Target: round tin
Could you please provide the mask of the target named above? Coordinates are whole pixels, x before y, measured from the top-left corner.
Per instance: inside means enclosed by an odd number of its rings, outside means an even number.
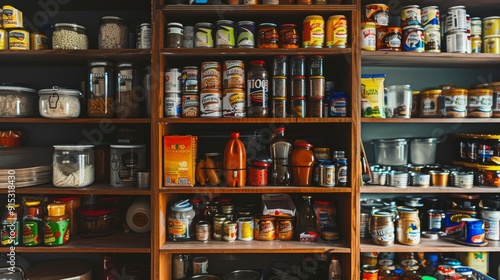
[[[460,241],[471,244],[480,244],[484,242],[485,234],[484,225],[484,221],[480,219],[474,218],[461,218],[462,225],[462,229],[461,234]]]
[[[201,89],[220,89],[221,87],[221,67],[219,63],[220,62],[211,61],[207,61],[209,62],[203,62],[201,66],[200,77],[201,84]]]
[[[404,51],[423,52],[425,51],[424,42],[425,37],[424,30],[422,27],[418,26],[408,26],[403,29],[403,35],[402,48]]]
[[[213,25],[212,23],[204,22],[199,22],[201,23],[196,23],[194,29],[194,47],[197,48],[212,48],[214,45],[212,34]]]
[[[5,29],[1,29],[0,27],[0,50],[4,50],[8,49],[8,45],[7,38],[8,37],[7,32]]]
[[[305,18],[303,22],[302,43],[303,48],[322,48],[324,44],[325,36],[325,23],[323,17],[319,15],[310,15]]]
[[[246,93],[244,89],[238,88],[228,88],[223,91],[222,98],[222,113],[223,117],[246,117],[246,98],[245,100]]]
[[[456,89],[442,90],[442,94],[444,97],[445,109],[446,113],[446,117],[467,117],[467,108],[468,90],[464,88],[454,88]]]
[[[327,187],[331,187],[335,186],[335,165],[333,164],[326,164],[320,166],[320,185],[323,186]]]
[[[246,241],[250,241],[254,239],[254,221],[252,217],[242,217],[237,219],[237,225],[238,232],[237,239],[240,240]]]
[[[368,22],[372,22],[377,25],[382,26],[387,26],[389,23],[389,6],[385,4],[384,4],[376,3],[378,4],[374,4],[366,5],[364,10],[364,20]]]
[[[30,36],[29,32],[23,29],[11,29],[8,33],[8,40],[9,50],[29,50],[30,48]]]
[[[347,18],[343,15],[333,15],[328,18],[326,25],[326,47],[331,48],[345,48],[347,44],[348,35],[348,31]]]
[[[215,33],[215,46],[218,48],[231,48],[235,47],[235,25],[233,21],[229,20],[220,20],[216,22]]]
[[[439,8],[438,6],[426,6],[421,9],[421,24],[424,28],[428,26],[438,26],[439,28],[440,24],[439,17],[440,17]]]
[[[181,72],[179,68],[167,68],[165,72],[165,93],[181,93]]]
[[[468,46],[467,41],[467,32],[464,30],[460,31],[452,31],[447,33],[446,38],[446,46],[447,50],[446,51],[450,53],[467,53]]]
[[[425,28],[424,41],[425,51],[428,52],[441,52],[441,35],[440,31],[439,26],[428,26],[430,27]]]
[[[421,11],[419,6],[417,5],[407,5],[409,6],[404,6],[401,11],[401,26],[404,30],[405,27],[417,25],[421,25]]]
[[[298,48],[299,48],[300,43],[299,36],[297,32],[297,25],[295,24],[281,24],[279,27],[279,44],[281,48],[291,49]]]
[[[200,116],[199,115],[199,96],[196,94],[183,94],[181,98],[181,108],[182,114],[181,112],[182,117],[188,118],[192,118]]]
[[[499,54],[500,52],[500,36],[486,36],[483,38],[483,42],[482,47],[484,53],[488,53]]]
[[[371,51],[375,51],[376,49],[376,43],[377,39],[376,32],[376,27],[375,23],[371,22],[364,22],[362,23],[361,32],[361,48],[362,50]]]
[[[256,240],[263,241],[269,241],[276,240],[277,236],[276,229],[276,218],[272,216],[266,215],[259,215],[261,216],[256,216],[254,219],[254,237]]]
[[[185,66],[187,67],[183,67],[181,75],[181,89],[182,93],[197,93],[198,91],[198,68],[195,66]]]
[[[471,53],[482,53],[482,40],[481,36],[471,36]]]
[[[217,89],[202,89],[200,93],[200,117],[222,117],[222,95],[221,90]]]
[[[255,25],[253,21],[239,21],[236,26],[236,46],[239,48],[251,48],[255,47],[255,40],[254,36],[255,32]]]
[[[482,21],[480,17],[472,17],[471,20],[470,27],[471,25],[470,31],[470,35],[473,36],[482,36]],[[500,17],[499,18],[500,20]]]
[[[196,240],[204,242],[206,242],[211,239],[211,227],[209,222],[201,220],[196,224]]]
[[[180,117],[182,112],[181,111],[181,102],[182,104],[181,98],[181,94],[179,93],[167,93],[165,94],[164,103],[165,117],[174,117],[172,118]]]
[[[454,31],[466,31],[467,27],[466,13],[465,6],[454,6],[449,8],[448,7],[446,19],[445,26],[446,33]]]
[[[392,26],[378,26],[376,33],[377,37],[376,44],[376,50],[397,51],[401,51],[402,37],[402,30],[400,27]]]
[[[223,62],[223,88],[227,89],[230,88],[245,88],[245,69],[243,61],[239,60],[228,60]]]
[[[279,44],[279,36],[277,28],[277,25],[273,23],[260,23],[259,26],[257,39],[258,41],[258,47],[261,48],[278,48]]]
[[[492,17],[487,17],[483,19],[483,36],[485,36],[500,35],[500,16],[490,16]]]
[[[236,240],[238,232],[237,229],[237,223],[233,221],[225,221],[223,224],[223,230],[222,234],[223,236],[223,240],[230,242],[232,242]]]
[[[36,32],[32,32],[30,36],[30,49],[33,50],[37,50],[48,49],[48,45],[49,41],[48,37],[44,34]]]

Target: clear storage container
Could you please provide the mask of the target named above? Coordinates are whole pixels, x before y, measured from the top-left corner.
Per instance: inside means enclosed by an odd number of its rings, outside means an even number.
[[[120,218],[118,214],[118,209],[113,207],[107,208],[96,206],[91,206],[89,207],[82,207],[78,210],[80,221],[80,233],[82,237],[87,238],[97,237],[109,235],[113,234],[120,224]]]
[[[99,32],[98,49],[121,49],[128,48],[129,37],[128,24],[126,20],[120,17],[114,16],[103,16],[100,21]]]
[[[53,164],[53,185],[57,187],[84,187],[93,183],[95,174],[94,167],[94,154],[93,149],[94,145],[54,145]]]
[[[34,117],[36,113],[36,99],[35,90],[31,88],[16,86],[8,86],[0,85],[0,117]]]
[[[54,30],[52,36],[52,49],[88,49],[88,39],[85,27],[76,24],[70,23],[56,23],[54,26]]]
[[[65,118],[74,118],[79,117],[81,111],[80,98],[82,97],[82,93],[77,90],[71,89],[64,89],[56,86],[50,89],[43,89],[38,92],[39,98],[39,112],[42,117],[58,119]]]

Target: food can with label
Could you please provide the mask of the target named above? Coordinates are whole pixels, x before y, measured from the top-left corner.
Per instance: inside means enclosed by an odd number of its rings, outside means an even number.
[[[440,22],[439,17],[440,19],[439,7],[437,6],[426,6],[421,9],[421,24],[424,28],[428,26],[440,26]]]
[[[3,28],[8,29],[22,28],[24,27],[23,22],[23,13],[19,10],[9,5],[4,5],[2,8],[3,12],[0,19],[3,20]]]
[[[29,32],[23,29],[13,29],[8,32],[8,41],[9,49],[12,50],[29,50],[30,48],[30,36]]]
[[[492,17],[487,17],[483,19],[483,34],[481,35],[485,36],[500,35],[500,16],[490,16]]]
[[[199,22],[201,23],[196,23],[194,29],[194,47],[197,48],[210,48],[214,47],[214,43],[212,33],[213,25],[212,23],[204,22]]]
[[[199,96],[196,94],[183,94],[181,98],[181,105],[182,117],[189,118],[199,117]]]
[[[486,36],[483,38],[483,42],[482,47],[484,53],[487,53],[500,54],[500,36],[498,35],[494,36]]]
[[[237,223],[233,221],[230,221],[226,220],[223,224],[223,230],[222,232],[223,240],[230,242],[232,242],[236,240],[238,233],[237,227]]]
[[[222,111],[223,117],[246,117],[246,98],[245,100],[246,93],[244,89],[240,88],[228,88],[223,91],[222,98]]]
[[[186,66],[182,68],[181,79],[181,89],[182,93],[197,93],[198,91],[198,68],[195,66]]]
[[[440,31],[439,26],[429,26],[425,29],[424,44],[426,53],[427,52],[441,52],[441,35]]]
[[[228,60],[224,62],[222,67],[223,71],[223,89],[234,88],[245,88],[245,69],[243,61],[239,60]]]
[[[480,36],[471,36],[471,53],[482,53],[482,37]]]
[[[345,48],[347,44],[348,35],[348,31],[347,18],[343,15],[333,15],[328,18],[326,25],[326,47],[331,48]]]
[[[478,89],[472,89],[468,91],[468,97],[467,106],[468,114],[467,112],[468,117],[492,117],[493,89],[485,88],[480,88]]]
[[[207,61],[209,62],[203,62],[201,66],[200,77],[200,81],[201,89],[220,89],[221,87],[221,66],[219,62],[211,61]]]
[[[378,25],[376,35],[377,33],[376,50],[393,51],[401,51],[402,35],[402,30],[400,27],[392,26],[379,26]]]
[[[374,22],[364,22],[362,23],[361,32],[361,48],[362,50],[371,51],[375,51],[376,49],[376,26]]]
[[[389,10],[389,6],[385,4],[376,3],[378,4],[374,4],[366,5],[364,9],[364,18],[363,20],[367,22],[372,22],[380,26],[387,26],[389,23],[389,17],[390,15]]]
[[[442,112],[444,104],[443,100],[441,96],[442,90],[440,89],[427,89],[429,90],[424,90],[420,92],[420,117],[442,117],[443,112]]]
[[[446,117],[456,117],[460,118],[467,117],[467,108],[468,90],[464,88],[456,88],[452,89],[442,90],[442,94],[444,97],[444,104],[446,115]]]
[[[403,36],[402,47],[403,51],[422,52],[426,51],[425,50],[424,42],[425,38],[425,33],[423,28],[419,26],[408,26],[403,29]]]
[[[48,37],[44,34],[37,32],[33,32],[30,36],[30,49],[33,50],[37,50],[48,49],[49,47],[49,42]]]
[[[286,241],[293,240],[294,234],[294,217],[292,216],[278,216],[277,219],[276,223],[277,233],[277,239],[280,240]]]
[[[446,25],[446,33],[454,31],[466,31],[467,27],[467,23],[465,6],[454,6],[449,8],[448,7],[447,13],[445,25]]]
[[[305,18],[303,22],[302,45],[305,48],[322,48],[324,44],[325,36],[325,23],[323,17],[320,15],[310,15]]]
[[[399,219],[397,220],[396,231],[396,235],[398,243],[406,245],[419,245],[420,243],[421,228],[420,223],[419,212],[417,209],[398,206],[397,211],[398,209]]]
[[[255,25],[253,21],[239,21],[236,26],[236,46],[239,48],[251,48],[255,47],[255,36],[254,38],[255,30]]]
[[[254,237],[256,240],[263,241],[269,241],[276,240],[277,236],[276,229],[276,218],[272,216],[268,215],[259,215],[254,218]]]
[[[167,68],[165,72],[165,93],[181,93],[181,72],[179,68]]]
[[[471,36],[482,36],[482,21],[480,17],[475,17],[471,18],[471,25],[470,32]]]
[[[260,23],[259,26],[257,39],[258,41],[258,48],[278,48],[279,46],[279,36],[278,32],[277,25],[273,23]]]
[[[0,27],[0,50],[4,50],[8,49],[7,35],[7,31],[5,29],[1,29]]]
[[[214,118],[222,117],[222,94],[220,89],[202,89],[200,93],[200,117],[216,117]]]
[[[215,33],[215,46],[218,48],[231,48],[235,47],[235,25],[233,21],[229,20],[219,20],[216,22]]]
[[[152,36],[152,31],[151,24],[149,23],[141,23],[141,24],[137,26],[136,31],[136,48],[139,49],[149,49],[151,48]],[[184,29],[184,40],[188,39],[186,31],[187,26],[185,26]],[[191,46],[182,46],[185,47],[193,47]],[[191,37],[190,36],[191,40],[193,39],[192,35]]]
[[[250,241],[254,239],[254,221],[252,217],[239,217],[237,221],[237,226],[238,232],[237,239],[240,240],[246,241]]]
[[[164,99],[164,105],[165,117],[170,118],[176,118],[181,117],[181,102],[182,104],[181,98],[181,94],[179,93],[166,93]]]
[[[299,48],[300,44],[300,41],[299,36],[297,32],[297,25],[295,24],[281,24],[279,27],[279,46],[282,48],[288,49],[292,49]]]
[[[468,35],[466,31],[464,30],[460,30],[462,31],[452,31],[447,33],[446,38],[446,51],[450,53],[467,53],[468,47]]]
[[[401,26],[404,30],[405,27],[417,25],[421,25],[421,10],[419,6],[417,5],[407,5],[409,6],[404,6],[401,11]]]

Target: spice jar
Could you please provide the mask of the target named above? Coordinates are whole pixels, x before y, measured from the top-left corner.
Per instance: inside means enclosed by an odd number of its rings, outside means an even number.
[[[114,116],[115,81],[114,63],[103,61],[89,63],[88,70],[88,78],[89,76],[88,84],[87,107],[87,117],[110,117]]]
[[[54,26],[54,30],[52,34],[52,49],[88,49],[88,40],[85,27],[76,24],[68,23],[56,23]]]
[[[296,55],[298,56],[294,56],[290,57],[289,63],[290,73],[291,76],[305,76],[305,56],[301,55]]]
[[[98,49],[123,49],[128,47],[129,37],[128,24],[126,20],[120,17],[114,16],[105,16],[100,19],[99,32]]]
[[[189,200],[181,200],[183,201],[178,201],[173,204],[170,209],[167,220],[167,225],[168,238],[173,241],[177,241],[190,240],[194,237],[195,231],[195,225],[193,222],[196,214],[191,203],[189,203]]]
[[[39,112],[41,116],[48,118],[58,119],[71,118],[77,118],[80,114],[80,100],[79,100],[82,96],[81,92],[77,90],[60,88],[55,86],[50,89],[43,89],[38,92],[39,98]]]
[[[269,163],[261,161],[253,161],[248,167],[248,185],[253,186],[264,186],[268,184],[268,169],[270,165]]]
[[[307,115],[309,117],[322,118],[323,116],[323,108],[324,110],[323,103],[323,97],[319,96],[317,97],[310,97],[308,102]]]
[[[44,219],[45,223],[44,226],[44,245],[52,246],[55,245],[60,245],[64,244],[68,242],[70,237],[69,219],[69,215],[65,211],[65,204],[56,203],[52,203],[47,206],[47,211],[48,215]]]
[[[305,97],[306,93],[306,81],[305,76],[293,76],[290,80],[290,95],[292,98],[301,97]]]
[[[285,118],[286,116],[286,97],[274,97],[272,100],[272,109],[271,116],[274,118]]]
[[[94,154],[93,149],[94,145],[54,145],[53,164],[53,178],[52,182],[55,187],[84,187],[93,183],[94,179]]]
[[[175,22],[172,22],[167,24],[167,34],[166,38],[167,42],[167,48],[180,48],[182,47],[183,35],[183,24]]]

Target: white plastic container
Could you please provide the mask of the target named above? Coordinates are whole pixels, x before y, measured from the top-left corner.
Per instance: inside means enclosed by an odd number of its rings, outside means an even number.
[[[150,203],[148,199],[144,197],[137,197],[134,201],[129,207],[126,214],[126,222],[129,228],[133,231],[137,233],[142,233],[149,232],[151,227],[151,214],[150,216],[151,207]]]
[[[60,88],[56,86],[50,89],[43,89],[38,91],[39,99],[39,112],[42,117],[57,119],[74,118],[79,117],[81,111],[80,98],[82,97],[82,93],[77,90]]]

